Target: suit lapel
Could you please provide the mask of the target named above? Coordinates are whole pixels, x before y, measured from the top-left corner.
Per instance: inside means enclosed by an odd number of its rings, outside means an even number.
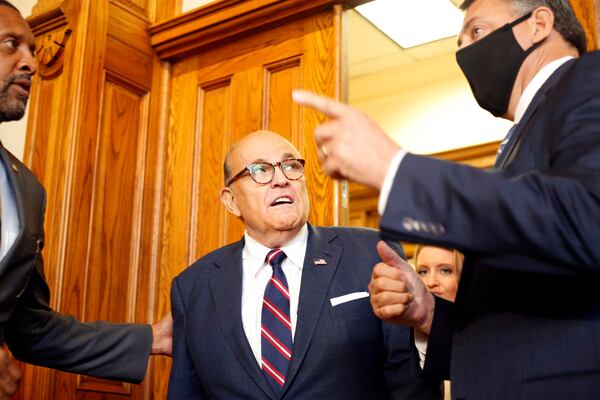
[[[328,230],[315,228],[309,225],[309,235],[306,254],[302,274],[296,328],[293,346],[293,352],[282,395],[283,396],[293,381],[304,359],[322,312],[324,304],[327,300],[328,289],[338,266],[343,249],[330,243],[338,234]],[[315,260],[324,260],[327,264],[315,263]]]
[[[560,79],[564,73],[575,61],[575,58],[566,62],[562,65],[551,75],[537,92],[518,125],[515,131],[500,156],[500,159],[496,162],[495,169],[502,170],[514,156],[514,154],[518,148],[522,133],[526,131],[527,124],[535,114],[546,98],[548,92]]]
[[[241,298],[243,277],[242,272],[242,252],[244,245],[243,239],[232,247],[230,252],[224,253],[215,263],[217,269],[210,279],[210,286],[220,324],[225,337],[229,344],[234,350],[243,368],[267,396],[272,399],[277,399],[265,378],[255,358],[244,331],[241,316]]]

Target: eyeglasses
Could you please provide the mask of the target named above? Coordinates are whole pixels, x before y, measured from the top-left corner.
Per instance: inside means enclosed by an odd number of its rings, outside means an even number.
[[[248,165],[241,171],[234,176],[227,182],[227,186],[244,176],[248,172],[254,181],[259,184],[265,184],[269,183],[273,180],[275,173],[275,167],[279,167],[287,179],[292,180],[298,180],[304,176],[304,170],[305,160],[301,159],[289,159],[274,163],[262,162],[252,163]]]

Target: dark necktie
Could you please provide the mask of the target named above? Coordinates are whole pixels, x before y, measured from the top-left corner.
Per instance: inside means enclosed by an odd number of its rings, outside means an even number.
[[[276,394],[280,393],[284,385],[292,350],[292,329],[290,315],[290,304],[287,280],[281,266],[286,255],[281,249],[273,249],[267,254],[266,261],[273,268],[273,274],[267,285],[264,293],[261,320],[261,348],[262,358],[261,366],[269,382]]]
[[[500,144],[497,153],[494,167],[498,167],[501,163],[503,158],[502,155],[504,151],[506,146],[512,138],[513,134],[517,127],[516,123],[510,129]]]

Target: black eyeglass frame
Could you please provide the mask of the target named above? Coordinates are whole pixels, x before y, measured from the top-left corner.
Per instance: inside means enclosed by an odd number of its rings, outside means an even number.
[[[255,182],[262,185],[267,184],[271,182],[275,176],[275,168],[279,167],[282,172],[287,179],[294,181],[301,179],[304,175],[305,159],[297,159],[292,158],[273,163],[266,162],[257,162],[249,164],[242,170],[231,178],[229,180],[225,186],[230,186],[234,182],[245,176],[247,172],[253,180]],[[257,182],[251,172],[251,168],[258,164],[270,165],[272,168],[272,176],[270,180],[266,182]],[[289,178],[281,164],[291,161],[295,161],[299,162],[302,166],[303,170],[301,175],[297,178]]]

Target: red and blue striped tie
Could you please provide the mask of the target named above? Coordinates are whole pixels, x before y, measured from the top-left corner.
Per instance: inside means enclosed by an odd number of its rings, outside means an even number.
[[[280,249],[273,249],[267,255],[266,262],[272,266],[273,274],[266,287],[263,299],[261,322],[261,339],[262,367],[266,377],[276,394],[280,393],[284,385],[292,350],[292,328],[290,316],[290,303],[288,286],[286,278],[282,268],[282,263],[287,255]]]

